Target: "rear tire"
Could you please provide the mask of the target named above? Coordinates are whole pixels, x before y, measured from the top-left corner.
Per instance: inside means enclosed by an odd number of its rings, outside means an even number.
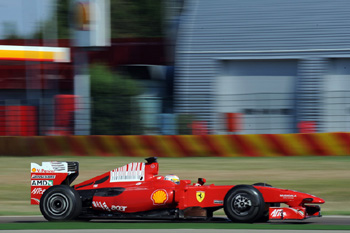
[[[82,203],[79,195],[77,191],[69,186],[63,185],[56,185],[58,186],[53,186],[46,190],[41,198],[40,203],[40,210],[44,217],[49,221],[68,221],[72,220],[76,218],[81,214],[82,208]]]
[[[227,192],[224,201],[224,210],[227,216],[231,221],[236,222],[242,222],[249,223],[253,222],[262,217],[264,213],[265,205],[263,197],[261,193],[257,189],[250,185],[237,185]]]

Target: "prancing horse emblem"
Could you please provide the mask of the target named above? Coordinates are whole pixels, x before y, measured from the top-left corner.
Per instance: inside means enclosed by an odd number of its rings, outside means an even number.
[[[202,202],[204,200],[205,196],[205,192],[203,191],[197,191],[196,193],[196,197],[198,202]]]

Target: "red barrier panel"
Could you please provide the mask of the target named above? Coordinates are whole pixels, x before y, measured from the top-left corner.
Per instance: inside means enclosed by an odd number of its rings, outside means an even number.
[[[192,124],[192,134],[195,135],[207,135],[208,133],[207,122],[205,121],[193,121]]]
[[[76,96],[74,95],[56,95],[55,98],[55,126],[58,127],[68,127],[71,123],[73,119],[73,114],[76,109]]]
[[[300,121],[298,124],[298,128],[300,133],[316,133],[316,122],[312,121]]]
[[[32,136],[37,135],[37,117],[36,108],[33,106],[0,106],[0,135],[5,136]]]
[[[54,127],[49,130],[47,130],[45,134],[48,135],[62,136],[67,135],[72,135],[74,131],[74,114],[77,108],[77,96],[75,95],[56,95],[55,98],[55,116]]]
[[[237,132],[242,130],[242,114],[240,113],[226,113],[225,116],[226,120],[227,130],[229,132]]]

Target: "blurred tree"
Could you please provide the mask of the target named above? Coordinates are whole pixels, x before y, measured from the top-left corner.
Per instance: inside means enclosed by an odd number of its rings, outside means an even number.
[[[61,39],[66,39],[70,38],[70,22],[72,18],[70,14],[71,14],[70,5],[71,0],[57,0],[57,28],[58,38]]]
[[[92,135],[117,135],[140,134],[141,132],[139,116],[139,109],[134,97],[140,94],[141,90],[137,84],[137,82],[119,74],[115,74],[106,66],[99,64],[93,64],[90,70],[91,79],[92,115]]]
[[[70,12],[71,12],[70,7],[70,0],[57,0],[56,14],[52,14],[51,18],[44,22],[40,22],[41,26],[33,33],[32,32],[31,38],[36,39],[42,39],[43,37],[43,33],[46,33],[45,37],[48,39],[66,39],[70,38],[70,23],[71,19]]]
[[[163,17],[163,7],[162,0],[144,0],[140,1],[122,0],[111,0],[111,24],[112,38],[129,37],[159,37],[163,35],[162,29]]]
[[[159,37],[163,35],[162,31],[163,17],[163,7],[162,0],[144,0],[140,1],[126,0],[110,0],[111,18],[111,37],[114,38],[147,37]],[[70,38],[70,27],[74,17],[71,15],[72,11],[70,8],[71,4],[71,0],[57,0],[57,33],[59,39]],[[55,17],[53,17],[42,23],[42,27],[32,34],[31,38],[42,38],[43,31],[47,31],[49,32],[54,23]]]
[[[11,22],[5,21],[7,22],[3,22],[2,25],[4,37],[4,39],[23,39],[23,37],[19,35],[17,31],[16,24],[15,22]]]

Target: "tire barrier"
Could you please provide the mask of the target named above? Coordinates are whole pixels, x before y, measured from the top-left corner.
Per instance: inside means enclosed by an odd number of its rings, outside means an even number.
[[[156,135],[118,136],[30,136],[26,137],[16,136],[6,136],[0,137],[0,155],[5,156],[35,156],[58,155],[93,156],[122,156],[145,157],[157,156],[160,157],[192,157],[215,156],[233,157],[238,156],[298,156],[315,155],[319,156],[338,155],[350,155],[350,133],[337,133],[292,134],[229,135],[168,135],[170,136]]]

